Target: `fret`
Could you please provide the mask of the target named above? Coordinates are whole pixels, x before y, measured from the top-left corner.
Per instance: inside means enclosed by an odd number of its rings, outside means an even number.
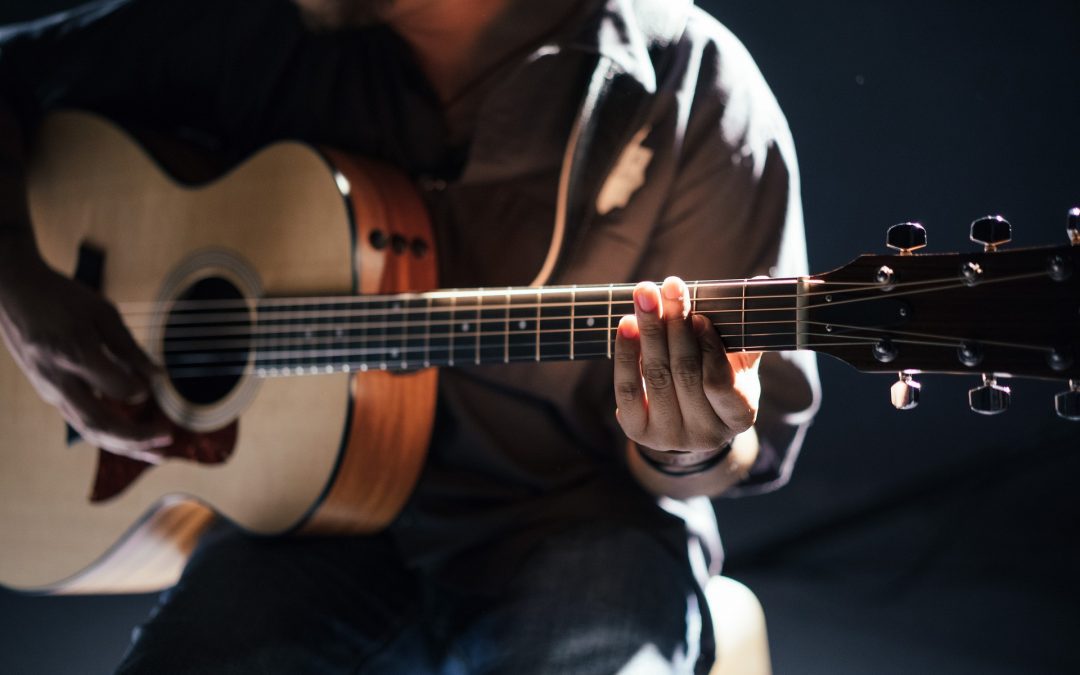
[[[505,358],[507,328],[506,323],[507,310],[501,295],[488,295],[480,298],[480,306],[477,336],[477,363],[493,363],[504,362]]]
[[[508,314],[509,318],[507,341],[507,360],[514,361],[535,360],[538,351],[537,316],[536,295],[531,293],[516,293],[510,295]]]
[[[610,331],[611,319],[607,310],[610,291],[606,288],[594,288],[590,289],[578,289],[575,293],[575,305],[572,309],[571,320],[571,346],[574,359],[603,357],[608,354],[610,346],[609,334],[605,331]]]
[[[540,309],[541,303],[541,298],[542,294],[540,290],[537,290],[535,300],[536,321],[535,328],[535,361],[539,362],[541,359],[541,333],[542,329],[541,322],[541,313]]]
[[[539,343],[539,359],[544,360],[567,360],[570,356],[571,318],[573,305],[570,301],[572,291],[564,292],[547,292],[542,294],[539,309],[540,316]]]
[[[504,317],[504,331],[503,335],[504,341],[503,363],[508,363],[510,359],[509,345],[510,325],[510,305],[511,293],[509,292],[510,288],[508,287],[505,298]]]
[[[452,364],[462,365],[477,362],[477,337],[478,325],[477,320],[479,312],[477,307],[479,302],[479,294],[470,294],[457,292],[452,319]]]
[[[402,312],[403,302],[401,298],[392,298],[386,301],[386,311],[384,317],[384,336],[383,352],[380,367],[384,369],[401,367],[401,361],[403,357],[403,349],[405,341],[405,323],[408,315]]]
[[[361,314],[356,317],[338,317],[334,319],[333,337],[334,351],[331,356],[334,365],[343,370],[359,369],[359,363],[366,357],[361,350],[366,343],[364,336],[364,327],[368,321],[367,317]],[[366,311],[367,305],[363,301],[348,303],[348,310],[353,311]]]
[[[744,347],[749,350],[772,350],[782,348],[792,348],[796,345],[797,285],[793,279],[751,281],[746,285],[745,296]]]
[[[365,305],[366,315],[364,319],[366,326],[364,333],[365,341],[360,350],[360,370],[364,370],[377,368],[386,370],[387,366],[387,327],[389,302],[381,297],[377,299],[369,299]]]
[[[422,297],[408,296],[402,300],[402,312],[405,318],[403,325],[403,338],[402,351],[398,366],[403,369],[412,369],[424,367],[429,360],[427,339],[429,335],[428,306],[428,300]]]
[[[432,366],[431,353],[431,316],[432,300],[431,296],[426,296],[425,301],[424,339],[423,366],[428,367]]]
[[[447,365],[453,365],[453,334],[451,330],[453,319],[453,307],[455,299],[453,296],[438,296],[430,298],[428,358],[430,365],[436,366]]]
[[[741,282],[724,282],[713,284],[701,284],[697,291],[696,303],[698,313],[702,314],[712,322],[721,336],[725,346],[730,351],[744,351],[745,340],[743,334],[743,295],[745,284]]]
[[[574,325],[576,301],[576,285],[571,289],[570,308],[571,312],[570,317],[570,329],[569,346],[570,350],[569,355],[570,360],[574,360],[575,356],[574,343]]]
[[[612,328],[613,312],[613,294],[614,284],[609,284],[607,291],[607,319],[606,342],[606,357],[610,360],[612,357],[612,344],[614,337]]]
[[[322,303],[315,303],[305,305],[301,323],[303,337],[300,343],[302,348],[305,352],[303,360],[304,372],[311,373],[321,372],[324,364],[327,360],[326,351],[333,348],[330,344],[332,333],[330,323],[333,319],[325,316],[328,310],[328,306]]]

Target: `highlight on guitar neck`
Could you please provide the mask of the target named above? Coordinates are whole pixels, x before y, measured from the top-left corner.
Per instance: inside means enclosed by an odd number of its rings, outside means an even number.
[[[1080,208],[1072,208],[1067,215],[1068,244],[1062,246],[1001,250],[1011,239],[1011,225],[1001,216],[982,217],[971,224],[970,239],[982,248],[972,253],[915,254],[926,245],[926,230],[917,223],[901,223],[888,229],[887,243],[898,255],[864,255],[834,271],[814,276],[800,320],[805,332],[805,347],[841,359],[862,372],[896,372],[898,379],[890,388],[891,400],[896,409],[913,409],[919,402],[920,385],[913,376],[925,372],[975,376],[975,386],[969,392],[969,405],[974,412],[991,416],[1006,411],[1011,397],[1006,377],[1062,380],[1067,387],[1053,398],[1057,416],[1080,422]]]

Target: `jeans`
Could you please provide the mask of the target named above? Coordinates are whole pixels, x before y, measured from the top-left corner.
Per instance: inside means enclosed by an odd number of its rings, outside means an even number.
[[[684,556],[677,556],[648,533],[628,527],[573,526],[542,540],[515,570],[498,569],[499,561],[478,555],[472,569],[479,584],[459,585],[405,567],[388,535],[326,538],[255,538],[223,526],[206,536],[176,586],[165,592],[147,622],[139,628],[117,673],[395,673],[546,673],[706,673],[712,658],[712,636],[704,597]],[[507,578],[495,588],[484,588],[484,578]]]

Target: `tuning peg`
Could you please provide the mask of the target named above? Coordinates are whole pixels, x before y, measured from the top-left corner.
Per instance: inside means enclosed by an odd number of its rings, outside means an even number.
[[[999,215],[993,215],[978,219],[972,222],[970,228],[970,240],[984,245],[984,251],[992,252],[1002,245],[1011,241],[1011,226],[1009,222]]]
[[[973,412],[986,415],[994,415],[1005,411],[1008,407],[1010,400],[1010,389],[997,383],[993,375],[983,374],[983,385],[969,390],[969,405]]]
[[[1072,245],[1080,245],[1080,207],[1074,207],[1067,213],[1067,234]]]
[[[1080,380],[1069,380],[1069,390],[1057,394],[1054,399],[1055,410],[1058,416],[1071,421],[1080,421]]]
[[[918,405],[920,392],[921,388],[921,384],[913,379],[910,375],[900,372],[898,381],[893,384],[890,389],[890,396],[892,404],[897,410],[909,410],[914,408]]]
[[[910,255],[913,251],[925,247],[927,243],[927,238],[925,229],[920,223],[907,222],[891,226],[887,232],[887,246],[892,249],[900,251],[900,255]]]

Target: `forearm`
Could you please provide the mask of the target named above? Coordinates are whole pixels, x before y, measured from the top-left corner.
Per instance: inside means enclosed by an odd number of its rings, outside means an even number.
[[[627,461],[632,473],[640,484],[652,494],[680,499],[698,496],[717,497],[743,480],[756,459],[760,448],[759,440],[755,430],[751,428],[733,438],[731,451],[717,465],[699,473],[682,476],[671,476],[654,469],[642,458],[639,450],[632,441],[628,441],[626,451]],[[703,460],[708,456],[702,455]]]

